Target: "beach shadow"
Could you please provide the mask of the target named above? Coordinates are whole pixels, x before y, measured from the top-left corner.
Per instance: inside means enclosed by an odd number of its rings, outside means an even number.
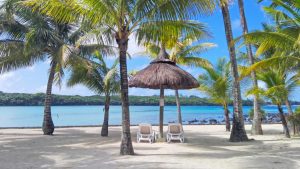
[[[206,164],[202,161],[219,161],[230,162],[232,168],[287,168],[295,169],[299,168],[297,161],[300,157],[300,147],[291,147],[290,140],[284,140],[284,143],[279,140],[256,140],[248,142],[233,143],[228,141],[230,133],[219,132],[211,134],[209,132],[201,131],[194,132],[186,129],[185,136],[186,143],[155,143],[151,144],[147,143],[136,143],[136,135],[137,127],[133,127],[131,131],[132,135],[133,144],[136,155],[132,156],[119,156],[120,146],[121,130],[118,126],[114,128],[109,128],[109,137],[100,137],[100,128],[89,128],[89,131],[82,128],[65,128],[57,129],[54,136],[33,135],[19,133],[7,132],[10,138],[0,138],[0,157],[1,169],[45,168],[106,168],[136,168],[196,168],[192,166],[185,166],[187,161],[197,164],[202,168],[219,168],[211,164]],[[206,165],[211,167],[201,167]]]
[[[35,135],[32,137],[27,137],[31,134],[15,133],[10,132],[2,134],[10,137],[6,139],[0,138],[0,157],[1,169],[46,168],[63,168],[67,167],[72,168],[76,165],[76,168],[89,168],[88,164],[94,161],[105,161],[110,159],[110,152],[113,146],[106,146],[120,141],[120,131],[109,130],[109,137],[101,137],[99,133],[86,133],[85,131],[71,128],[65,129],[58,129],[53,136]],[[115,145],[115,152],[119,152],[119,147]],[[92,149],[94,151],[88,151]]]

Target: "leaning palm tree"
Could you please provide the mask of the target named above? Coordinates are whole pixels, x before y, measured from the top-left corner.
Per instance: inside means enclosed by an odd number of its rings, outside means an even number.
[[[42,128],[45,135],[52,135],[54,131],[54,125],[51,114],[51,101],[52,87],[54,82],[60,86],[64,75],[64,69],[71,57],[79,56],[80,55],[84,56],[89,54],[93,51],[100,49],[103,54],[112,53],[110,47],[106,47],[102,45],[94,44],[84,44],[86,45],[79,44],[75,47],[76,42],[83,35],[84,31],[76,25],[58,22],[52,18],[31,9],[20,4],[21,0],[7,0],[0,6],[0,18],[4,18],[0,22],[0,33],[4,35],[8,39],[0,40],[0,73],[5,72],[32,65],[40,61],[50,60],[50,67],[45,100],[44,116]]]
[[[177,64],[186,66],[195,67],[211,68],[211,64],[207,60],[200,57],[198,55],[212,47],[216,46],[215,45],[211,43],[200,43],[196,44],[199,40],[198,38],[202,36],[206,36],[207,33],[204,30],[203,35],[202,35],[201,34],[197,39],[195,35],[193,38],[188,36],[182,37],[178,40],[174,39],[175,40],[169,39],[168,42],[165,42],[165,47],[169,52],[170,50],[170,54],[168,55],[170,60]],[[146,50],[146,54],[149,54],[151,58],[156,58],[158,55],[160,51],[161,47],[155,43],[145,43]],[[178,123],[182,124],[181,105],[180,107],[179,93],[177,89],[175,89],[175,97],[177,106],[178,118]]]
[[[300,77],[298,73],[289,73],[289,69],[286,68],[288,67],[280,66],[274,66],[273,64],[273,67],[266,68],[261,71],[258,72],[257,76],[258,80],[259,80],[265,83],[266,87],[267,88],[254,88],[249,91],[248,94],[259,94],[271,99],[272,103],[276,105],[277,105],[281,120],[284,128],[285,134],[286,137],[290,138],[290,135],[285,116],[283,110],[281,106],[287,99],[289,94],[293,91],[294,91],[297,86],[299,86],[300,82]]]
[[[214,7],[214,1],[210,0],[184,0],[166,1],[156,0],[152,1],[144,0],[84,0],[61,1],[53,0],[27,0],[25,5],[33,7],[43,13],[54,17],[61,22],[70,22],[75,21],[79,18],[83,18],[91,23],[92,26],[101,25],[101,28],[105,28],[107,30],[101,35],[104,36],[112,43],[112,39],[116,41],[119,51],[120,72],[121,82],[122,117],[122,138],[120,150],[121,155],[134,155],[130,131],[130,125],[128,91],[127,60],[126,56],[128,47],[128,43],[130,35],[136,35],[136,38],[139,43],[143,41],[160,41],[174,36],[178,37],[181,31],[188,32],[195,32],[202,31],[202,29],[195,25],[195,21],[189,21],[194,15],[205,14],[211,13]]]
[[[239,76],[236,58],[235,48],[234,43],[232,30],[230,18],[230,15],[228,7],[228,0],[220,0],[220,4],[222,12],[225,30],[228,48],[230,56],[230,61],[233,85],[233,104],[234,108],[233,119],[233,124],[231,133],[230,137],[230,141],[234,142],[247,141],[248,141],[248,138],[245,130],[244,123],[242,108],[241,90],[240,89]]]
[[[230,101],[231,95],[231,79],[230,66],[228,62],[226,62],[225,58],[219,58],[218,62],[214,68],[205,68],[206,72],[200,75],[199,78],[200,87],[197,89],[199,90],[207,95],[212,102],[222,105],[224,109],[224,113],[226,125],[226,131],[230,131],[230,123],[229,114],[230,112],[228,108],[228,105]]]
[[[251,132],[254,135],[262,135],[263,133],[261,123],[261,119],[260,121],[262,114],[261,116],[259,101],[259,96],[255,95],[254,94],[253,101],[253,109],[254,113],[253,118]],[[244,1],[242,0],[238,0],[239,9],[240,13],[241,23],[243,29],[243,33],[244,35],[248,33],[248,27],[245,13],[244,6]],[[248,58],[250,64],[254,64],[255,62],[254,56],[253,55],[252,48],[250,44],[247,44],[246,47]],[[251,76],[253,84],[254,87],[258,87],[257,79],[256,77],[256,73],[254,70],[251,72]]]
[[[45,135],[52,135],[54,131],[54,126],[51,115],[51,96],[53,83],[56,82],[60,85],[62,78],[64,74],[63,69],[65,61],[68,60],[68,56],[69,50],[68,46],[74,44],[74,40],[76,40],[79,34],[71,25],[56,22],[52,19],[36,12],[32,12],[32,10],[27,8],[18,6],[17,3],[21,0],[5,0],[1,6],[0,5],[1,15],[4,19],[0,21],[0,31],[8,38],[0,41],[0,73],[6,72],[35,64],[36,62],[43,61],[48,58],[50,61],[50,67],[46,93],[44,112],[44,116],[42,128]]]
[[[120,89],[119,79],[119,75],[117,71],[117,67],[118,63],[117,61],[110,67],[108,67],[103,57],[100,52],[96,52],[88,58],[77,58],[72,61],[70,69],[71,69],[71,74],[68,80],[67,85],[71,87],[78,84],[82,84],[86,86],[91,90],[100,95],[104,94],[105,98],[104,117],[101,133],[101,136],[108,136],[109,109],[111,95],[114,94],[119,93]]]

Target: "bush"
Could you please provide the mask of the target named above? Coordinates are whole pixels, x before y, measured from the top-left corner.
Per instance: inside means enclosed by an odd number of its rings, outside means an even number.
[[[294,113],[295,114],[290,115],[288,118],[289,121],[296,125],[300,125],[300,107],[297,107]]]
[[[250,109],[248,114],[250,119],[253,120],[254,113],[254,109],[252,109],[254,108]],[[262,119],[265,119],[266,117],[266,112],[264,110],[260,109],[260,111],[262,115]]]

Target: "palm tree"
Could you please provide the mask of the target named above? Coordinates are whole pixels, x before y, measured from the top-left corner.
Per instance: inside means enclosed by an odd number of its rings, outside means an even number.
[[[255,67],[260,67],[266,64],[275,64],[283,61],[285,63],[291,66],[294,65],[298,65],[300,61],[299,56],[299,48],[298,37],[300,30],[300,2],[296,0],[284,1],[286,0],[273,0],[270,6],[264,8],[265,12],[272,16],[276,24],[276,28],[267,30],[253,32],[245,35],[246,43],[260,43],[259,47],[257,51],[257,55],[263,54],[271,49],[272,49],[274,58],[266,60],[262,63],[256,64]],[[284,102],[288,108],[289,115],[293,113],[291,106],[288,99]]]
[[[264,7],[264,11],[271,16],[272,16],[276,24],[276,29],[272,31],[257,31],[249,33],[244,36],[245,42],[248,44],[253,44],[260,43],[259,47],[257,50],[256,55],[260,55],[272,48],[275,49],[274,56],[282,56],[282,57],[299,55],[299,48],[298,37],[300,30],[300,2],[297,0],[292,0],[288,1],[282,0],[271,0],[272,3],[270,7]]]
[[[192,45],[199,41],[200,37],[206,36],[207,33],[204,31],[199,37],[193,36],[195,37],[190,37],[187,35],[177,40],[168,39],[169,42],[164,42],[167,50],[170,51],[169,58],[169,59],[177,64],[186,66],[195,67],[201,67],[210,68],[211,64],[206,60],[196,55],[198,55],[212,47],[216,46],[215,45],[211,43],[199,43],[195,45]],[[145,43],[146,50],[146,54],[149,54],[151,58],[156,58],[160,51],[160,46],[155,43]],[[179,93],[177,89],[175,91],[175,96],[177,107],[178,123],[182,124],[181,105],[180,107]]]
[[[100,52],[96,52],[89,58],[76,58],[71,65],[71,74],[69,79],[67,85],[71,87],[77,84],[82,84],[86,86],[91,90],[100,95],[104,94],[105,98],[104,117],[101,133],[101,136],[108,136],[108,130],[109,112],[110,98],[112,94],[116,94],[120,91],[119,76],[117,72],[117,68],[118,62],[116,62],[109,68],[105,62],[103,57]]]
[[[45,99],[44,116],[42,128],[45,135],[52,135],[54,131],[54,126],[51,115],[51,96],[53,83],[61,84],[61,80],[64,75],[63,69],[65,61],[68,60],[69,47],[67,46],[74,44],[75,40],[78,38],[79,32],[75,30],[70,25],[56,22],[50,18],[35,12],[30,9],[18,6],[17,3],[21,0],[6,0],[0,8],[1,12],[1,18],[6,18],[0,21],[0,31],[8,38],[0,41],[1,50],[0,53],[0,73],[2,73],[24,67],[33,65],[35,62],[44,61],[47,57],[50,61],[50,67]]]
[[[230,102],[231,84],[231,80],[230,67],[229,63],[226,62],[225,58],[220,58],[217,63],[217,65],[213,68],[205,68],[206,72],[200,75],[199,78],[200,87],[198,89],[206,94],[212,102],[222,105],[224,109],[224,113],[226,125],[226,131],[230,131],[230,123],[229,114],[230,112],[228,108],[228,103]]]
[[[234,142],[247,141],[248,141],[248,138],[245,130],[244,123],[242,108],[242,103],[240,87],[238,70],[237,65],[235,49],[233,38],[232,30],[229,11],[228,8],[228,1],[226,0],[220,0],[220,2],[223,18],[225,28],[226,36],[230,58],[231,71],[233,78],[233,104],[234,108],[233,119],[233,124],[230,137],[230,141]]]
[[[298,73],[290,73],[288,67],[282,66],[277,66],[273,65],[272,67],[265,68],[256,75],[258,79],[266,84],[266,89],[262,88],[254,88],[247,93],[252,94],[260,94],[270,99],[271,99],[272,103],[277,105],[278,109],[285,132],[286,137],[290,138],[289,130],[287,124],[286,118],[285,118],[283,110],[281,106],[287,99],[288,101],[288,96],[300,83],[300,77]]]
[[[195,27],[195,21],[186,20],[195,15],[209,13],[214,9],[214,4],[212,0],[184,0],[166,1],[156,0],[152,1],[144,0],[87,0],[83,1],[79,0],[67,1],[45,0],[28,0],[25,4],[48,15],[50,15],[62,22],[70,22],[75,21],[79,18],[84,18],[89,21],[92,25],[101,25],[101,28],[107,29],[103,35],[109,40],[115,39],[119,50],[120,73],[121,81],[122,118],[122,138],[120,150],[121,155],[134,155],[132,144],[130,130],[130,125],[128,91],[127,62],[126,58],[128,46],[128,41],[130,36],[135,34],[136,38],[139,43],[143,41],[160,41],[175,36],[176,38],[181,31],[188,32],[197,32],[202,31],[203,28]]]
[[[300,59],[298,56],[297,52],[292,51],[291,50],[289,55],[288,52],[283,52],[281,55],[279,51],[277,51],[275,47],[270,46],[267,50],[262,53],[261,52],[261,57],[255,59],[257,63],[254,64],[247,69],[249,74],[249,71],[254,71],[256,70],[261,71],[263,68],[272,66],[277,65],[283,64],[287,64],[285,65],[281,65],[287,67],[285,66],[291,67],[291,70],[294,71],[298,70],[298,67]],[[263,28],[263,30],[254,32],[253,33],[259,32],[263,33],[261,32],[267,33],[280,31],[281,28],[280,28],[275,25],[262,24]],[[294,113],[293,112],[289,99],[287,98],[285,102],[286,106],[287,106],[288,112],[290,115]],[[255,43],[255,47],[258,48],[262,45],[260,40]],[[247,74],[248,73],[243,73],[244,75],[243,76]],[[243,35],[246,36],[248,35]]]
[[[0,17],[5,19],[0,20],[0,31],[8,38],[0,41],[1,50],[0,53],[0,73],[5,72],[32,65],[37,62],[46,60],[48,58],[50,61],[50,67],[45,100],[44,116],[42,128],[45,135],[52,135],[54,131],[54,125],[52,120],[51,111],[52,87],[54,82],[60,86],[64,75],[64,70],[63,70],[68,63],[70,58],[87,55],[96,50],[101,49],[102,54],[112,54],[110,48],[104,45],[94,44],[85,44],[87,45],[77,44],[78,48],[75,48],[75,44],[84,33],[83,29],[77,26],[65,23],[59,23],[51,17],[46,16],[20,4],[21,0],[5,0],[0,9],[1,10]]]
[[[254,114],[253,118],[252,125],[251,133],[254,135],[262,135],[263,133],[261,123],[261,116],[262,116],[260,111],[259,98],[257,95],[254,95],[253,102],[253,106]],[[244,10],[244,1],[242,0],[238,0],[240,15],[241,20],[241,24],[243,28],[243,33],[244,35],[248,33],[248,27],[246,18]],[[251,65],[255,63],[254,59],[251,45],[249,44],[247,45],[246,46],[247,53],[249,61],[249,62]],[[257,72],[253,71],[251,72],[251,76],[253,84],[254,87],[258,87],[258,85],[256,77],[256,73]]]

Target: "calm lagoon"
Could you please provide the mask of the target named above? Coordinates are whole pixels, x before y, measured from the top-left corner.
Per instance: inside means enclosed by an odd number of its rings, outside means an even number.
[[[52,115],[55,126],[72,126],[95,125],[101,125],[103,120],[103,106],[52,106]],[[2,106],[0,109],[0,127],[37,127],[41,126],[43,117],[43,106]],[[215,119],[222,121],[224,119],[223,115],[223,111],[222,107],[218,106],[182,106],[182,118],[185,122],[196,119],[204,120]],[[131,124],[135,125],[144,122],[154,124],[158,124],[159,118],[159,106],[130,106],[130,114]],[[109,123],[112,125],[121,125],[121,106],[111,106],[110,109]],[[165,106],[164,123],[166,124],[172,121],[176,121],[177,117],[177,110],[176,106]],[[268,113],[277,113],[277,109],[276,106],[263,106],[263,109]],[[244,106],[243,110],[246,116],[251,108],[250,106]],[[230,107],[231,113],[232,111],[232,107]],[[286,110],[284,106],[285,113]]]

